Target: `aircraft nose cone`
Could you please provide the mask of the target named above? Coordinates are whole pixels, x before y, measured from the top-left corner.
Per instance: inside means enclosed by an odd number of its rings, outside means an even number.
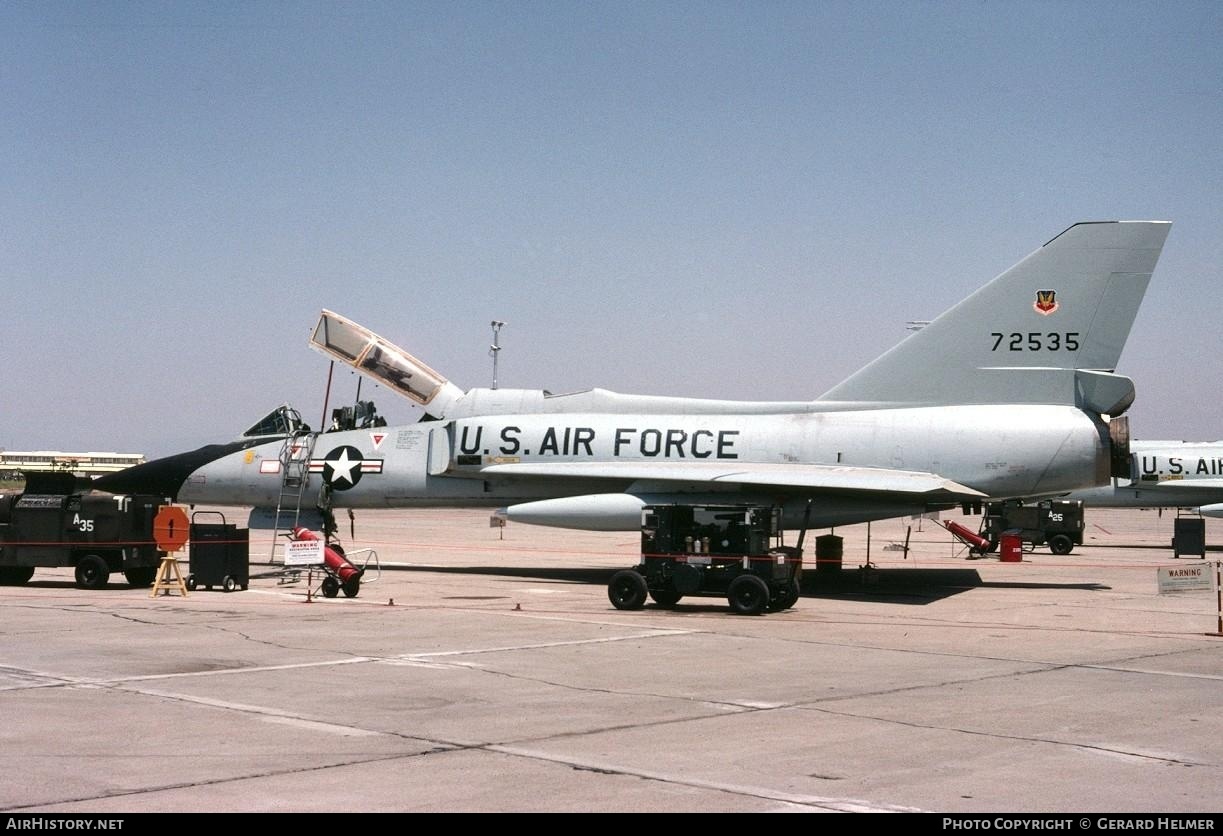
[[[92,483],[95,489],[113,493],[148,494],[176,499],[180,490],[192,473],[215,460],[254,445],[255,442],[247,440],[225,444],[209,445],[192,451],[161,458],[98,478]]]

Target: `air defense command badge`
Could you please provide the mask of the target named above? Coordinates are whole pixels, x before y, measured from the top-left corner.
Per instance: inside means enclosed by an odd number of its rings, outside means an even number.
[[[1059,308],[1059,304],[1056,300],[1056,290],[1038,290],[1036,293],[1036,300],[1033,305],[1034,309],[1039,313],[1046,316],[1052,314]]]

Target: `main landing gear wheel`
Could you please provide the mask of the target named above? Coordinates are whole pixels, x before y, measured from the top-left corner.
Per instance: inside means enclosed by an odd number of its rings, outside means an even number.
[[[760,578],[754,575],[745,574],[733,579],[728,588],[728,600],[732,610],[738,614],[747,615],[756,615],[762,613],[769,603],[770,595],[767,584]]]
[[[645,578],[635,570],[627,569],[618,571],[612,576],[608,586],[608,593],[609,599],[615,608],[622,610],[637,610],[643,608],[648,592],[648,588]]]
[[[79,588],[92,590],[104,588],[108,582],[110,571],[109,566],[104,559],[96,555],[87,555],[78,562],[75,571],[75,580]]]
[[[333,577],[328,576],[322,581],[321,590],[324,597],[329,598],[336,598],[340,589],[340,583]]]

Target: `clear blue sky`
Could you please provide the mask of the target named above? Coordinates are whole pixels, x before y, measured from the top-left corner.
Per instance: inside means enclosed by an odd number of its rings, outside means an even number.
[[[231,437],[285,399],[318,424],[328,362],[305,345],[320,308],[334,309],[389,337],[465,388],[490,383],[489,320],[504,319],[501,385],[566,391],[598,386],[624,391],[754,399],[813,398],[903,337],[906,319],[930,319],[1077,220],[1167,218],[1174,226],[1119,370],[1138,383],[1131,425],[1136,438],[1223,439],[1223,303],[1223,5],[1216,2],[556,2],[318,3],[10,2],[0,2],[0,307],[4,332],[0,448],[171,452]],[[392,422],[416,420],[416,411],[383,390],[374,395]],[[351,400],[356,378],[343,373],[331,400]]]

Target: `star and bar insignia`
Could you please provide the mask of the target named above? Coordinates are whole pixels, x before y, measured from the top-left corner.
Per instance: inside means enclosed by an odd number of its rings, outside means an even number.
[[[360,450],[352,446],[345,445],[333,449],[320,459],[310,459],[308,468],[310,473],[321,473],[325,483],[335,490],[347,490],[355,486],[365,474],[382,474],[384,459],[365,459]]]

